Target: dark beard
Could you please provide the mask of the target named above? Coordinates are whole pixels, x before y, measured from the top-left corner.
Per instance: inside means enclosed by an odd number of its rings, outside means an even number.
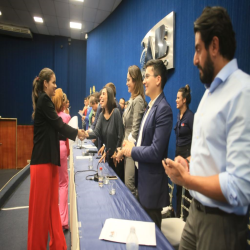
[[[208,52],[206,60],[204,66],[204,68],[203,69],[200,65],[196,66],[202,71],[203,75],[202,76],[200,72],[200,79],[202,83],[207,84],[210,86],[211,82],[212,83],[214,76],[214,64],[211,59],[209,52]]]

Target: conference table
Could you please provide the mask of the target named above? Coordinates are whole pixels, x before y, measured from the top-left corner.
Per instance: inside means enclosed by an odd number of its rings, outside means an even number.
[[[149,217],[129,190],[120,179],[112,180],[116,182],[116,191],[115,195],[109,195],[108,185],[103,185],[102,189],[95,180],[87,180],[96,172],[99,159],[96,158],[97,154],[93,156],[93,171],[88,171],[88,159],[79,159],[86,150],[76,148],[75,144],[71,147],[70,160],[70,219],[71,239],[72,249],[88,250],[93,249],[111,250],[126,249],[126,244],[102,240],[99,239],[100,234],[106,219],[110,218],[130,220],[149,222],[152,222],[151,218]],[[160,230],[156,227],[156,246],[148,246],[140,245],[139,250],[159,249],[164,250],[173,249],[172,247]],[[105,173],[111,176],[116,175],[112,168],[106,163],[100,163],[98,167],[102,166]],[[92,141],[86,140],[82,144],[90,145]]]

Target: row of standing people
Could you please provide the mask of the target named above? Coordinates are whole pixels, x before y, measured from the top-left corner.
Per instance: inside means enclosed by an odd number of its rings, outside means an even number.
[[[68,182],[67,173],[67,156],[66,137],[74,140],[77,135],[82,139],[86,137],[85,131],[74,129],[67,125],[69,118],[62,110],[62,104],[57,102],[63,102],[63,93],[59,88],[56,95],[56,76],[52,70],[44,68],[34,80],[33,85],[33,91],[34,145],[31,160],[31,181],[29,207],[28,249],[34,249],[35,245],[46,247],[48,230],[50,234],[50,248],[55,249],[59,248],[66,249],[66,244],[61,225],[68,228],[66,203]],[[147,64],[151,74],[147,74],[143,83],[148,85],[151,76],[157,79],[151,87],[146,86],[146,94],[152,99],[150,109],[154,107],[153,115],[146,124],[151,124],[146,132],[147,138],[145,142],[149,148],[155,143],[154,153],[162,155],[151,157],[150,149],[139,161],[139,166],[147,157],[151,165],[145,164],[149,170],[139,176],[138,184],[139,190],[139,201],[154,221],[160,226],[154,218],[155,209],[160,212],[158,204],[167,205],[167,182],[159,159],[166,155],[172,124],[172,112],[162,91],[166,82],[166,68],[161,60],[154,60]],[[109,150],[109,163],[119,176],[123,175],[122,163],[115,164],[115,160],[119,161],[115,152],[122,152],[121,146],[126,140],[135,141],[138,137],[140,125],[145,108],[145,100],[143,91],[142,78],[139,67],[131,66],[127,76],[128,89],[131,94],[131,99],[123,117],[125,128],[125,138],[120,109],[118,110],[112,86],[106,86],[102,91],[100,102],[102,109],[93,132],[89,131],[89,137],[99,137],[106,145]],[[125,183],[135,195],[134,176],[135,163],[133,157],[129,156],[125,158]],[[60,181],[60,210],[64,219],[60,217],[57,203],[58,199],[58,185]],[[152,171],[160,172],[151,183]],[[149,188],[151,184],[155,185],[155,183],[161,184],[154,188]],[[156,121],[159,121],[161,133],[157,133],[159,129]],[[144,144],[141,130],[140,143]],[[164,131],[168,131],[167,137],[163,138]],[[58,166],[61,166],[59,171],[61,177],[59,182]],[[157,109],[161,115],[156,119]],[[57,143],[60,139],[60,147]],[[144,180],[140,181],[142,175]],[[36,225],[40,225],[37,230]],[[156,139],[152,130],[156,135]]]
[[[121,178],[125,172],[125,184],[136,197],[135,178],[135,165],[138,170],[138,199],[142,206],[159,228],[161,228],[161,208],[169,204],[168,191],[168,181],[161,163],[161,159],[167,157],[168,145],[173,123],[172,111],[170,106],[167,102],[163,90],[167,80],[167,68],[161,60],[150,60],[146,66],[146,71],[145,78],[143,81],[140,69],[136,66],[129,67],[127,75],[127,82],[128,90],[131,96],[128,106],[124,112],[122,119],[119,111],[116,107],[114,92],[110,87],[106,86],[102,90],[100,98],[100,104],[102,108],[102,112],[99,117],[94,131],[87,131],[86,136],[91,139],[100,138],[109,152],[108,160],[110,165]],[[126,155],[124,161],[124,170],[123,170],[121,161],[125,153],[123,148],[128,142],[132,144],[136,143],[137,146],[134,154]],[[145,86],[145,93],[151,100],[147,108],[146,106],[143,85]],[[106,156],[104,151],[103,157]]]
[[[122,180],[124,179],[125,184],[130,190],[134,196],[137,196],[135,181],[135,171],[136,173],[135,161],[130,157],[124,157],[121,148],[124,141],[127,140],[131,141],[135,143],[137,141],[141,123],[146,106],[142,76],[139,67],[133,65],[128,68],[127,79],[128,92],[132,95],[120,120],[119,113],[115,109],[116,105],[114,105],[114,97],[111,92],[112,90],[106,87],[101,91],[100,104],[104,111],[93,132],[89,132],[89,139],[99,138],[109,150],[108,162]],[[189,85],[179,89],[176,101],[177,107],[180,111],[177,118],[177,122],[175,127],[176,139],[176,156],[180,155],[186,158],[190,155],[191,142],[192,136],[193,116],[193,112],[188,108],[191,101],[191,97]],[[177,186],[177,216],[180,217],[181,197],[182,186]],[[102,159],[105,159],[106,155],[104,154]],[[112,106],[110,110],[106,107]],[[104,146],[100,151],[102,153]],[[124,158],[124,162],[120,161]]]

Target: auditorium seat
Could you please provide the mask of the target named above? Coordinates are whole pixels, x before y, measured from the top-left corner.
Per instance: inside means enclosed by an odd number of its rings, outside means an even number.
[[[181,211],[181,218],[169,217],[171,218],[163,218],[162,221],[161,230],[172,246],[176,249],[178,249],[181,238],[182,232],[185,225],[185,221],[183,219],[183,213],[184,209],[188,211],[188,207],[187,209],[184,205],[184,200],[186,200],[191,203],[191,200],[185,196],[185,192],[186,188],[184,187],[182,187],[182,192]],[[170,196],[170,204],[172,204],[172,196]],[[173,189],[171,189],[171,193],[173,193]]]

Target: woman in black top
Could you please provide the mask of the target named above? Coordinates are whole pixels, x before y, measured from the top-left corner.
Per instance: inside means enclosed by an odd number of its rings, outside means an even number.
[[[34,120],[34,143],[31,160],[30,171],[30,186],[29,209],[28,236],[28,250],[41,249],[47,249],[48,231],[50,234],[50,249],[67,249],[67,247],[61,224],[58,203],[58,189],[59,185],[58,172],[58,166],[60,166],[60,154],[58,132],[64,136],[73,140],[77,137],[84,139],[84,131],[74,129],[63,122],[61,117],[57,115],[54,105],[50,99],[55,95],[56,83],[56,78],[54,72],[50,69],[44,68],[34,80],[33,85],[32,97],[33,103],[33,112],[32,116]]]
[[[100,138],[100,139],[105,145],[107,152],[107,156],[105,150],[100,161],[100,162],[106,158],[109,164],[117,174],[120,178],[120,179],[124,181],[124,172],[123,161],[115,166],[112,157],[117,147],[120,147],[122,142],[123,136],[124,131],[123,130],[122,118],[121,117],[120,112],[116,106],[113,90],[109,87],[104,87],[101,93],[100,100],[100,104],[102,108],[102,113],[100,114],[94,131],[88,133],[90,139]],[[102,152],[103,150],[103,146],[100,150]]]
[[[176,139],[176,149],[175,156],[181,155],[184,159],[191,155],[190,154],[192,136],[193,124],[194,115],[192,111],[190,110],[189,109],[189,105],[191,101],[191,99],[190,88],[188,84],[184,87],[180,88],[177,94],[176,105],[180,112],[178,113],[177,118],[177,122],[175,127]],[[177,217],[180,217],[181,213],[182,186],[176,185],[177,187],[177,209],[176,213]],[[185,220],[188,214],[186,210],[184,208],[184,220]],[[185,201],[184,205],[189,208],[189,203]],[[190,197],[189,192],[186,192],[185,195],[189,197]]]

